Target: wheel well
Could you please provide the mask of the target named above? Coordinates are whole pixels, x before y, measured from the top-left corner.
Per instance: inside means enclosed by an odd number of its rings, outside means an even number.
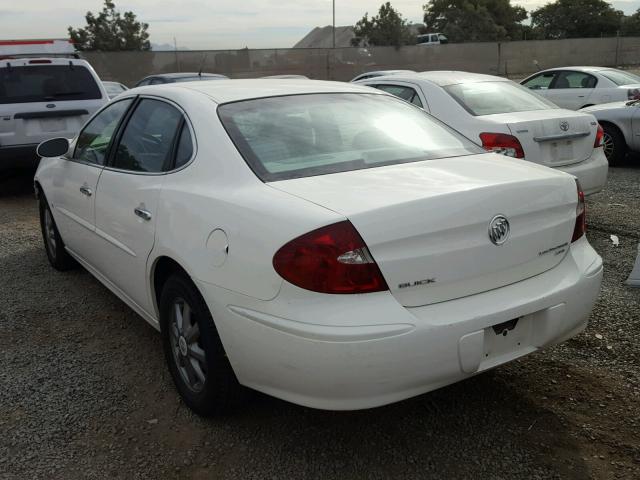
[[[154,292],[153,292],[156,308],[159,304],[162,289],[166,281],[172,274],[180,273],[186,276],[184,277],[190,278],[190,277],[183,267],[177,262],[169,257],[163,256],[156,260],[155,266],[153,270],[153,286]]]
[[[625,143],[626,146],[627,140],[622,132],[622,130],[615,124],[611,122],[607,121],[602,121],[598,120],[600,124],[604,129],[605,125],[616,130],[618,132]]]

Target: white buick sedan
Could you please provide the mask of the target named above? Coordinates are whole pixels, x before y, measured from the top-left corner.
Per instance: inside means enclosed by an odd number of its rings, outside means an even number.
[[[602,147],[603,131],[592,114],[562,109],[509,80],[501,77],[458,71],[432,71],[379,77],[359,82],[391,93],[427,111],[437,118],[489,150],[513,157],[537,163],[569,173],[579,179],[586,195],[596,193],[604,187],[608,172],[608,162]]]
[[[35,177],[45,249],[53,267],[63,271],[78,262],[160,332],[169,369],[184,403],[202,416],[221,412],[230,407],[243,385],[301,405],[324,409],[365,409],[405,399],[472,376],[582,332],[601,286],[602,260],[586,240],[583,194],[572,175],[490,153],[411,105],[383,92],[344,83],[269,79],[199,82],[139,88],[125,92],[94,116],[72,142],[58,138],[39,145],[42,160]]]

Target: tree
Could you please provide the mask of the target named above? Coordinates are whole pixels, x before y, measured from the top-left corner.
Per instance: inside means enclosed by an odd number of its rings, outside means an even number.
[[[624,16],[623,12],[615,9],[607,2],[603,0],[556,0],[554,3],[550,3],[536,10],[531,13],[531,25],[540,38],[551,39],[589,37],[613,36],[620,30]]]
[[[86,27],[75,29],[70,26],[68,30],[71,39],[78,50],[120,51],[125,50],[150,50],[151,46],[149,41],[148,24],[137,21],[135,14],[129,11],[122,14],[116,10],[114,2],[110,0],[105,0],[103,10],[96,15],[90,12],[85,13]]]
[[[510,0],[430,0],[428,4],[423,6],[424,14],[425,31],[443,33],[453,42],[481,41],[520,40],[523,36],[524,26],[520,23],[527,18],[527,12],[523,7],[510,5]]]
[[[354,25],[354,31],[356,38],[352,39],[352,45],[357,46],[363,43],[374,46],[398,46],[409,44],[414,44],[415,40],[405,20],[400,13],[391,6],[390,1],[382,4],[377,15],[370,18],[366,12],[364,17]]]
[[[629,16],[624,16],[621,27],[621,34],[625,36],[640,36],[640,8],[635,13]]]

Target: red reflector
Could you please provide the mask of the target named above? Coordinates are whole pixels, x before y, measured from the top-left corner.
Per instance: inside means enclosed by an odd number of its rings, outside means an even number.
[[[31,60],[27,63],[32,64],[48,64],[52,63],[51,60]]]
[[[594,148],[597,148],[602,146],[602,142],[604,134],[603,127],[599,124],[598,123],[597,131],[594,144]]]
[[[574,242],[583,236],[586,232],[586,209],[584,192],[582,190],[579,182],[576,180],[577,191],[578,197],[578,203],[576,209],[576,218],[574,230],[571,242]]]
[[[389,290],[387,284],[359,234],[348,220],[323,227],[303,235],[287,243],[276,252],[273,259],[273,267],[279,275],[289,282],[301,288],[321,293],[342,294],[365,293]]]
[[[509,134],[484,132],[479,134],[484,150],[493,151],[498,153],[516,158],[524,158],[524,152],[520,142],[517,138]]]

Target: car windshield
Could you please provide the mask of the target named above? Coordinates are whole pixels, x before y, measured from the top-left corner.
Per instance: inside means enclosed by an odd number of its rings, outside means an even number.
[[[77,100],[98,99],[102,97],[100,90],[94,78],[86,67],[78,65],[47,65],[17,66],[13,66],[0,68],[0,104],[56,101],[56,102]]]
[[[640,77],[628,72],[617,70],[611,69],[613,70],[602,70],[597,72],[606,78],[610,80],[619,86],[633,84],[640,84]]]
[[[470,113],[475,116],[550,109],[559,108],[545,99],[531,92],[526,88],[512,82],[504,81],[474,82],[444,86],[445,91]]]
[[[243,157],[258,177],[264,181],[273,181],[327,174],[425,160],[475,154],[485,152],[481,148],[421,110],[403,101],[387,95],[342,93],[338,94],[316,94],[275,97],[244,101],[221,105],[218,110],[221,121]]]

